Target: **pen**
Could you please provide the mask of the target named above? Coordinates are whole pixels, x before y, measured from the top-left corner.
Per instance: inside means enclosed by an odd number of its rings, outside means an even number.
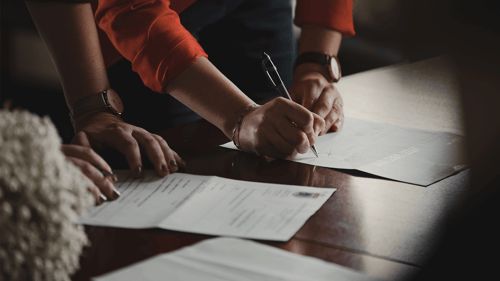
[[[278,90],[282,97],[288,99],[288,100],[292,100],[288,92],[285,87],[284,83],[281,79],[276,67],[271,60],[271,59],[267,53],[263,52],[261,56],[262,62],[262,67],[272,85]],[[318,154],[315,146],[314,145],[310,147],[311,151],[318,157]]]

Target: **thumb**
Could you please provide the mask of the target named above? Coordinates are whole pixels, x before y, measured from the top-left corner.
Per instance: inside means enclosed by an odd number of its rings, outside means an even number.
[[[314,120],[313,128],[317,138],[317,135],[318,137],[320,133],[325,130],[326,123],[324,119],[324,118],[313,112],[313,116]]]

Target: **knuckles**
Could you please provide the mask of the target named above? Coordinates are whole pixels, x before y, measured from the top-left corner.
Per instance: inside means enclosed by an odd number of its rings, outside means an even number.
[[[320,111],[323,111],[328,112],[333,109],[334,111],[335,109],[335,107],[332,108],[332,103],[325,101],[326,102],[321,102],[316,105],[316,109]]]
[[[89,175],[91,174],[93,166],[89,163],[85,161],[86,162],[81,163],[80,166],[81,171],[90,178]]]
[[[85,147],[81,147],[82,153],[86,155],[91,156],[93,157],[95,154],[94,150],[92,148],[84,146]]]

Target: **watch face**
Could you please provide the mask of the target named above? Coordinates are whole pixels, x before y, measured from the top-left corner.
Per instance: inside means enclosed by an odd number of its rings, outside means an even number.
[[[123,111],[124,110],[122,102],[120,98],[117,93],[110,89],[106,93],[106,98],[108,103],[113,111],[117,114],[121,114]]]
[[[340,78],[341,76],[341,72],[340,65],[338,62],[336,57],[332,56],[330,60],[330,65],[332,77],[334,78],[334,82],[337,82]]]

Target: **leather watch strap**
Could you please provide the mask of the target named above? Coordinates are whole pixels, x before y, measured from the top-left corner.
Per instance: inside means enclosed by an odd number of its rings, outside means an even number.
[[[73,124],[78,117],[90,111],[98,109],[104,109],[108,108],[111,112],[116,115],[120,115],[123,111],[123,105],[121,100],[117,93],[111,89],[107,89],[106,91],[86,97],[78,101],[74,104],[70,110],[70,114],[71,120]]]
[[[338,59],[335,55],[330,55],[317,52],[306,52],[299,55],[295,61],[294,70],[300,65],[304,63],[313,63],[324,66],[329,77],[325,77],[331,82],[338,82],[341,76],[341,68]]]
[[[323,65],[328,65],[330,56],[328,55],[316,52],[307,52],[298,56],[295,63],[295,68],[299,65],[304,63],[311,62]]]
[[[86,112],[97,109],[101,109],[106,107],[110,105],[107,105],[103,95],[105,92],[100,93],[95,95],[89,96],[75,103],[72,108],[70,114],[73,121],[79,116]]]

